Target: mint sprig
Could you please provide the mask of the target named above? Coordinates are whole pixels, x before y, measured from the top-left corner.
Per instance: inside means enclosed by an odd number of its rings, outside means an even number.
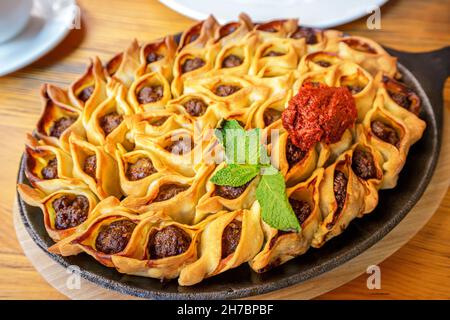
[[[216,135],[225,149],[226,163],[245,164],[252,164],[257,165],[270,163],[270,160],[261,143],[261,131],[258,127],[247,131],[241,126],[237,120],[226,120],[223,121],[220,129],[216,129]]]
[[[210,180],[212,182],[217,185],[223,186],[227,186],[238,187],[244,185],[251,180],[256,177],[259,173],[259,167],[254,165],[244,165],[230,164],[218,171]]]
[[[288,200],[284,179],[281,173],[273,167],[268,165],[270,161],[265,149],[260,143],[261,131],[259,128],[245,131],[236,119],[222,122],[221,129],[217,130],[216,134],[225,149],[226,161],[228,165],[218,171],[209,181],[217,185],[236,187],[242,186],[253,179],[259,174],[261,174],[261,178],[256,190],[256,197],[260,204],[262,212],[262,219],[273,228],[285,231],[300,231],[301,227]],[[264,171],[262,175],[260,171]]]
[[[284,179],[281,173],[273,167],[269,167],[261,178],[256,190],[256,197],[261,207],[263,220],[272,227],[279,230],[288,231],[293,231],[300,232],[301,227],[295,214],[288,200]]]

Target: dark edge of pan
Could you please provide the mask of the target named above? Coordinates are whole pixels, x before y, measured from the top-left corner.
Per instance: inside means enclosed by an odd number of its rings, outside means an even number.
[[[121,293],[149,299],[228,299],[241,298],[265,293],[303,282],[333,269],[357,256],[375,244],[393,229],[406,215],[421,197],[430,181],[438,159],[442,139],[443,109],[442,90],[444,82],[449,74],[450,46],[433,52],[414,54],[388,49],[391,54],[399,58],[399,70],[403,76],[403,80],[415,90],[422,99],[423,108],[421,116],[427,123],[427,128],[422,139],[411,148],[405,167],[400,176],[398,188],[380,192],[380,204],[374,212],[361,219],[354,220],[343,234],[331,240],[322,249],[310,249],[306,254],[268,272],[263,274],[255,274],[246,264],[191,287],[179,287],[174,280],[163,284],[158,280],[120,274],[114,270],[103,266],[85,254],[68,257],[64,257],[47,252],[47,248],[54,243],[47,234],[43,225],[41,210],[27,205],[17,193],[20,215],[26,229],[36,244],[54,260],[65,267],[76,265],[80,267],[80,276],[105,288],[117,291]],[[22,156],[17,182],[29,184],[24,173],[24,160]],[[408,174],[410,170],[415,174]]]

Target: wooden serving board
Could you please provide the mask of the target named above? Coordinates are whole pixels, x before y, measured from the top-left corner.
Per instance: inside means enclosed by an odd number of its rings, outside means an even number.
[[[375,245],[350,261],[330,271],[302,283],[252,298],[263,299],[311,299],[334,289],[352,280],[358,276],[366,272],[369,266],[379,264],[400,248],[407,242],[422,228],[435,212],[446,192],[450,181],[450,113],[445,109],[444,116],[444,128],[441,152],[435,172],[431,181],[422,197],[412,210],[406,216],[391,232]],[[104,288],[85,279],[80,280],[80,289],[71,289],[66,285],[70,275],[66,269],[53,260],[34,243],[25,228],[20,218],[16,200],[14,208],[14,223],[17,237],[26,255],[36,269],[44,278],[49,283],[59,291],[71,299],[139,299],[135,297],[126,295]]]

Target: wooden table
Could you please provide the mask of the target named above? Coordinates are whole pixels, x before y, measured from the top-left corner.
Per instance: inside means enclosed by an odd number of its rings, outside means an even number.
[[[78,0],[82,11],[82,25],[80,30],[73,30],[65,40],[52,52],[29,67],[0,79],[0,145],[1,151],[0,186],[2,190],[0,197],[0,244],[0,299],[64,299],[65,297],[47,284],[35,270],[24,255],[15,237],[11,212],[15,194],[15,183],[19,160],[22,153],[25,134],[33,129],[41,110],[38,94],[41,85],[45,82],[67,85],[82,73],[90,57],[97,55],[104,60],[126,47],[133,37],[143,41],[183,30],[194,22],[174,12],[155,1],[147,0]],[[366,289],[366,275],[361,276],[345,285],[319,298],[326,299],[353,299],[450,298],[450,190],[447,190],[446,196],[432,219],[410,242],[381,264],[382,278],[382,289],[373,291]],[[417,51],[427,51],[436,49],[450,44],[450,2],[446,0],[423,1],[417,0],[392,0],[382,8],[382,30],[367,30],[365,18],[345,25],[340,29],[356,35],[368,36],[384,45],[401,50]],[[447,81],[444,92],[445,106],[450,111],[450,82]]]

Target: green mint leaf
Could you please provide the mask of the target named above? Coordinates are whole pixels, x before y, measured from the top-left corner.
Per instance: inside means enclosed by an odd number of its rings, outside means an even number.
[[[261,136],[261,132],[259,128],[256,128],[246,132],[245,147],[246,159],[246,163],[253,164],[259,164],[260,156],[262,147],[260,142]]]
[[[244,131],[243,127],[240,124],[237,120],[225,120],[222,126],[222,130],[227,131],[225,130],[232,129],[236,129]]]
[[[267,224],[276,229],[286,231],[300,231],[301,227],[295,214],[288,200],[285,183],[282,174],[272,167],[267,167],[256,189],[256,197],[261,206],[262,214],[262,218]]]
[[[228,163],[245,163],[245,131],[242,127],[237,120],[223,120],[220,126],[220,129],[216,129],[216,135],[221,143],[224,147],[225,151],[225,156]]]
[[[216,172],[214,176],[209,180],[216,185],[227,186],[238,187],[243,185],[250,181],[259,174],[259,167],[252,165],[246,165],[230,164]]]
[[[247,164],[259,165],[260,164],[270,164],[270,159],[261,143],[261,130],[257,128],[247,131],[244,130],[237,120],[226,120],[222,122],[221,128],[218,132],[216,128],[216,135],[224,147],[225,149],[225,155],[228,163]]]

